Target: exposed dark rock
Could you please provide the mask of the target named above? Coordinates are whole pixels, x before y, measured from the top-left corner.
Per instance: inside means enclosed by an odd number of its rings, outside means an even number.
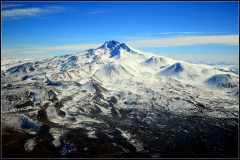
[[[33,108],[34,104],[32,101],[28,101],[24,103],[19,105],[13,106],[18,109],[23,108],[28,106],[32,106]]]
[[[116,98],[113,96],[112,96],[110,100],[112,103],[116,104],[118,102]]]

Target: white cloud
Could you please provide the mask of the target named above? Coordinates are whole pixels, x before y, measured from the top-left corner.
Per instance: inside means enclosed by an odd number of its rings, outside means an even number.
[[[46,52],[48,51],[40,51],[32,50],[28,50],[26,51],[22,51],[18,53],[23,54],[37,54]]]
[[[24,6],[23,4],[19,4],[9,3],[2,3],[1,7],[2,9],[11,8],[17,7]]]
[[[18,50],[14,49],[1,49],[1,54],[7,54],[12,53]]]
[[[166,35],[175,34],[201,34],[205,32],[157,32],[155,33],[146,33],[142,35],[159,35],[157,34],[163,35],[168,34]]]
[[[48,47],[44,46],[24,45],[18,48],[10,49],[3,49],[1,50],[1,54],[37,54],[45,52],[60,51],[69,51],[74,50],[76,51],[87,50],[91,48],[96,48],[102,45],[103,44],[79,44],[75,45],[70,45],[56,46],[52,46]],[[15,47],[15,45],[11,46],[12,45],[8,45],[7,48]]]
[[[191,36],[198,36],[215,35],[224,35],[222,34],[226,35],[228,33],[224,32],[146,32],[148,33],[143,33],[134,35],[122,36],[115,36],[116,38],[120,38],[126,40],[133,40],[133,39],[137,40],[150,39],[154,39],[159,38],[164,36],[166,38],[164,38],[165,40],[168,35],[168,38],[180,37],[180,36],[184,37]]]
[[[239,45],[239,35],[222,35],[220,36],[194,36],[176,37],[156,39],[144,39],[132,40],[124,43],[133,47],[160,47],[183,46],[191,45],[210,44],[234,45]],[[72,45],[50,46],[28,45],[5,45],[1,46],[4,47],[1,51],[2,54],[7,55],[19,55],[38,56],[42,54],[40,53],[47,54],[52,53],[56,54],[61,52],[62,53],[71,53],[76,51],[79,52],[85,50],[91,49],[92,48],[96,48],[102,45],[102,43],[96,43],[94,44],[78,44]],[[206,60],[217,61],[222,61],[226,60],[231,61],[235,61],[239,59],[239,55],[235,54],[231,54],[230,50],[222,52],[218,51],[217,50],[216,54],[160,54],[171,58],[178,59]]]
[[[59,46],[43,47],[38,47],[32,48],[39,51],[50,51],[65,50],[87,50],[87,49],[99,47],[99,46],[103,44],[78,44],[76,45],[67,45]]]
[[[215,44],[234,45],[239,45],[239,35],[222,35],[218,36],[187,36],[175,37],[165,38],[147,39],[142,39],[125,42],[127,44],[133,47],[161,47],[180,46],[194,45],[205,44]]]
[[[26,17],[30,17],[37,16],[42,14],[51,13],[60,12],[64,10],[64,8],[59,6],[46,6],[43,8],[31,8],[15,9],[4,10],[0,13],[2,13],[2,18],[9,18],[18,19]]]
[[[200,35],[207,34],[222,34],[227,32],[156,32],[154,33],[150,32],[148,33],[144,33],[141,35],[193,35],[194,34],[196,35],[199,34],[197,35],[202,34]]]
[[[157,54],[163,56],[164,56],[175,59],[180,60],[189,60],[198,61],[203,60],[213,62],[230,61],[235,62],[239,62],[239,54]]]
[[[103,10],[97,10],[95,11],[89,12],[86,14],[100,14],[106,12]]]
[[[4,18],[11,17],[15,17],[30,16],[35,16],[40,13],[42,12],[40,8],[29,8],[25,9],[15,9],[2,11],[2,17]]]

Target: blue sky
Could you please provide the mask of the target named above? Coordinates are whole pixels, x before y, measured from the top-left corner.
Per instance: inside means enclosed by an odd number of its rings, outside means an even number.
[[[215,61],[238,61],[239,57],[239,40],[238,23],[239,2],[146,2],[45,2],[2,2],[2,6],[1,53],[1,57],[36,58],[75,53],[92,48],[97,48],[105,42],[111,40],[116,40],[140,50],[170,57],[176,59],[185,59]]]

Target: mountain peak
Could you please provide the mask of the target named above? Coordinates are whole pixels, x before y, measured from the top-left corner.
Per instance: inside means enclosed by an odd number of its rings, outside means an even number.
[[[120,44],[118,41],[114,40],[109,40],[111,41],[107,41],[103,44]]]
[[[135,52],[133,51],[124,43],[119,43],[118,41],[112,40],[111,41],[107,41],[100,47],[98,48],[101,49],[102,49],[110,51],[111,57],[115,56],[115,55],[119,54],[119,50],[122,49],[128,52],[133,52],[131,53]]]
[[[169,67],[169,69],[170,69],[178,73],[178,72],[182,72],[184,69],[182,64],[178,62]]]
[[[107,48],[111,50],[115,48],[121,44],[117,41],[113,40],[109,41],[107,41],[99,48]]]

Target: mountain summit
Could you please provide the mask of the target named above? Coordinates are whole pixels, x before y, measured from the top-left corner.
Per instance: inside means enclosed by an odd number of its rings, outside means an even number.
[[[123,43],[119,43],[118,41],[112,40],[111,41],[107,41],[101,46],[95,49],[91,49],[84,52],[85,53],[88,55],[87,58],[91,57],[95,55],[96,56],[95,59],[102,59],[102,58],[107,56],[107,58],[114,58],[123,59],[131,55],[128,54],[134,54],[138,53],[131,47],[130,47]]]
[[[117,41],[113,40],[109,41],[107,41],[101,46],[99,48],[112,50],[120,45],[121,44]]]

